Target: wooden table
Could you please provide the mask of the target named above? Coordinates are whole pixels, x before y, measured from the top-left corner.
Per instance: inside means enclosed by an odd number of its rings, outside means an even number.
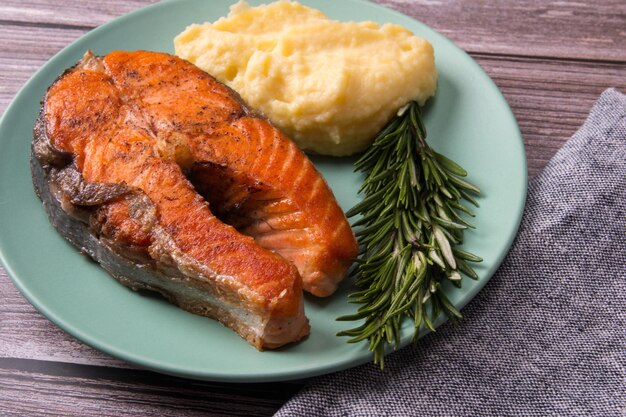
[[[484,1],[377,0],[382,4],[414,17],[444,34],[470,53],[495,81],[512,107],[525,141],[530,177],[539,172],[564,141],[580,126],[598,95],[609,86],[626,92],[626,3],[622,0],[568,1]],[[228,384],[192,381],[141,370],[87,347],[62,331],[37,312],[16,289],[0,266],[0,415],[139,415],[271,415],[302,386],[303,381],[261,384]],[[0,70],[0,114],[29,77],[61,48],[100,24],[152,2],[148,0],[63,0],[0,0]]]

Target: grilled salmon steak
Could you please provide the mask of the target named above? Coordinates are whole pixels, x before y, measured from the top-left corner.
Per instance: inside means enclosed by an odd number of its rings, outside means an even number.
[[[114,52],[100,58],[87,53],[82,61],[59,77],[46,93],[34,134],[32,166],[34,186],[55,228],[76,246],[96,260],[120,282],[134,289],[155,290],[186,310],[218,319],[260,349],[278,347],[308,335],[309,327],[303,309],[302,288],[322,297],[333,292],[355,256],[357,248],[353,233],[324,180],[302,152],[266,120],[245,106],[237,94],[188,62],[163,53],[142,52]]]

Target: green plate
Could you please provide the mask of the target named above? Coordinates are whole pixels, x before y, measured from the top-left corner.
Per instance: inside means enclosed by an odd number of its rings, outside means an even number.
[[[191,378],[235,382],[271,381],[308,377],[348,368],[372,360],[364,344],[350,345],[334,335],[351,323],[336,322],[335,317],[352,312],[356,308],[345,301],[352,285],[346,281],[336,294],[327,299],[306,298],[306,311],[312,326],[311,336],[303,342],[276,351],[258,352],[233,332],[208,319],[185,312],[159,298],[137,294],[119,284],[65,241],[50,225],[33,191],[28,160],[33,126],[44,91],[63,70],[73,65],[88,48],[101,55],[116,49],[131,50],[141,49],[173,52],[172,38],[193,22],[212,21],[227,13],[232,0],[189,0],[156,4],[119,18],[90,32],[57,54],[32,77],[17,95],[0,121],[0,260],[18,288],[36,308],[68,333],[103,352],[152,370]],[[515,120],[505,100],[492,81],[470,57],[446,38],[420,23],[399,13],[359,0],[308,0],[303,2],[339,20],[369,20],[399,23],[433,43],[440,78],[437,94],[426,110],[426,124],[431,145],[463,165],[470,173],[470,180],[483,190],[474,230],[467,232],[465,248],[485,258],[476,269],[481,278],[477,283],[465,278],[462,289],[451,291],[451,299],[457,307],[463,307],[483,287],[502,261],[516,234],[525,201],[527,176],[523,143]],[[317,158],[315,162],[333,189],[342,207],[347,210],[358,200],[357,190],[362,178],[352,172],[352,159]],[[409,343],[411,333],[409,325],[404,329],[403,344]]]

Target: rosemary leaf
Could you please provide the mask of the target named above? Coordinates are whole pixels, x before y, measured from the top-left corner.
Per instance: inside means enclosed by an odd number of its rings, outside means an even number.
[[[413,322],[415,340],[422,326],[434,332],[434,321],[443,313],[454,322],[462,317],[444,292],[442,283],[446,281],[460,287],[463,274],[475,280],[479,277],[469,264],[483,259],[457,247],[463,240],[464,229],[474,228],[465,216],[474,216],[473,212],[460,202],[464,200],[478,207],[475,196],[480,190],[464,178],[468,172],[455,162],[435,151],[426,143],[426,132],[420,107],[416,102],[411,102],[400,111],[375,139],[373,144],[355,164],[355,170],[364,172],[366,178],[359,191],[365,198],[347,213],[348,217],[361,216],[353,225],[361,248],[359,258],[351,272],[359,290],[349,295],[350,301],[361,305],[355,314],[339,317],[339,321],[362,321],[358,326],[339,332],[339,336],[349,337],[348,342],[355,343],[367,340],[370,351],[374,353],[374,362],[384,368],[384,351],[388,345],[395,349],[400,346],[402,324],[405,319]]]

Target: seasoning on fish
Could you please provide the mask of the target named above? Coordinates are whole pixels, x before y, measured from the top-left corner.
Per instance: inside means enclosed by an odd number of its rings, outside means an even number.
[[[214,213],[246,234],[255,238],[260,245],[276,252],[295,264],[302,277],[304,289],[318,296],[327,296],[333,293],[357,254],[357,244],[349,224],[326,182],[303,152],[268,121],[248,108],[234,92],[195,66],[175,57],[158,53],[117,51],[104,57],[103,64],[115,85],[122,86],[127,101],[141,109],[141,119],[154,133],[163,157],[172,158],[189,171],[189,177],[196,188],[210,204]]]
[[[78,65],[65,72],[48,90],[35,131],[31,163],[35,187],[54,226],[65,238],[95,259],[123,284],[132,288],[155,290],[186,310],[218,319],[260,349],[278,347],[308,335],[309,327],[303,311],[302,280],[311,292],[326,296],[334,290],[357,252],[354,237],[328,186],[305,156],[271,124],[246,107],[235,93],[189,63],[164,53],[141,52],[114,52],[100,59],[88,53]]]

